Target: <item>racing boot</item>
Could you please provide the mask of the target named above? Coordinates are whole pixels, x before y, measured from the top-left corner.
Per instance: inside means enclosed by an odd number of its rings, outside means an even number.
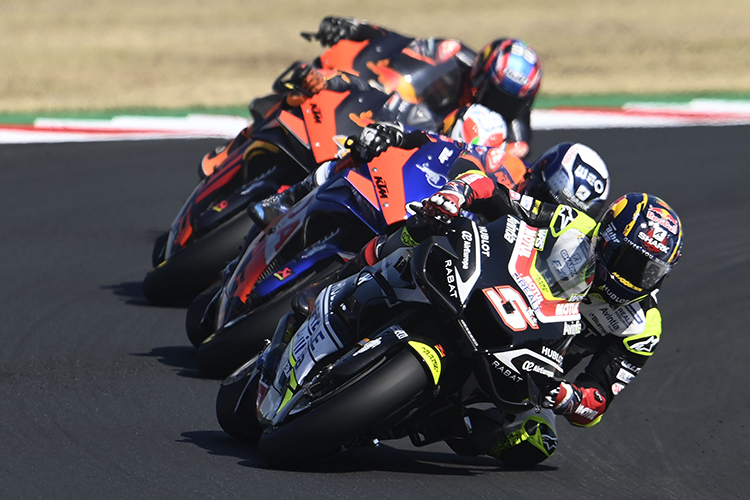
[[[314,189],[327,180],[333,169],[333,162],[327,162],[317,168],[313,173],[309,174],[306,178],[282,191],[276,193],[261,201],[251,205],[248,208],[248,213],[253,221],[261,228],[265,228],[276,218],[286,212],[300,200]]]
[[[311,191],[315,186],[313,173],[300,182],[270,196],[248,207],[248,213],[251,218],[259,227],[264,228],[268,226],[272,221],[289,210],[298,201]]]
[[[292,300],[292,309],[296,312],[305,316],[308,316],[318,295],[324,288],[333,283],[340,281],[356,274],[367,266],[372,266],[380,260],[380,255],[379,250],[387,239],[383,234],[374,238],[364,246],[360,252],[347,262],[340,268],[319,281],[313,283],[298,293]]]

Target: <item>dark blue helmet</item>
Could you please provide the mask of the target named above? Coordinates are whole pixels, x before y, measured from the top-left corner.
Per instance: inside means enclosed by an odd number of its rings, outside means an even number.
[[[608,170],[605,163],[595,151],[585,145],[577,143],[561,143],[549,149],[533,162],[529,170],[528,178],[518,190],[536,199],[550,203],[567,205],[584,212],[592,218],[598,218],[609,194],[610,183]]]
[[[672,208],[659,198],[645,193],[631,193],[621,197],[610,206],[601,219],[599,234],[596,245],[597,265],[593,286],[601,291],[604,298],[611,304],[615,306],[631,303],[644,297],[659,287],[681,255],[682,239],[682,230],[679,218]]]

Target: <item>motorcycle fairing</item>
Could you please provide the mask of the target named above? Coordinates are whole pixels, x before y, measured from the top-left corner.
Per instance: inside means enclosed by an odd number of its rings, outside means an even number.
[[[339,155],[340,150],[333,138],[344,129],[344,123],[340,123],[336,111],[342,102],[350,96],[351,92],[339,92],[323,91],[301,105],[301,109],[303,114],[311,148],[318,164],[335,158]],[[324,112],[330,112],[333,116],[324,116]]]
[[[342,206],[355,215],[376,234],[383,234],[388,226],[404,220],[408,215],[406,211],[406,200],[419,199],[438,188],[434,185],[447,178],[447,174],[458,149],[455,143],[431,143],[429,147],[414,151],[391,148],[366,166],[351,169],[342,175],[356,192],[368,201],[373,210],[366,210],[362,203],[358,203],[351,190],[339,190],[340,182],[337,176],[311,193],[278,221],[267,234],[265,244],[265,265],[269,264],[298,232],[304,230],[305,222],[313,211],[333,210]],[[246,297],[254,286],[257,296],[268,296],[288,284],[285,277],[298,275],[310,269],[323,259],[332,257],[336,252],[330,244],[326,251],[300,258],[289,259],[283,266],[287,271],[287,275],[279,277],[271,275],[260,279],[260,272],[255,277],[257,284],[246,278],[242,296]],[[432,170],[430,161],[435,158],[446,158],[443,162]],[[320,202],[329,202],[328,206]]]
[[[202,211],[201,203],[205,198],[231,182],[241,167],[241,155],[237,155],[229,162],[223,166],[211,176],[201,181],[181,209],[172,225],[170,232],[170,240],[167,245],[167,250],[166,257],[169,258],[178,248],[182,248],[186,245],[193,233],[193,227],[192,223],[193,215],[193,207],[197,208],[199,213]]]
[[[440,63],[420,53],[419,44],[431,42],[426,40],[414,40],[391,32],[386,36],[363,42],[357,42],[342,40],[326,51],[318,60],[322,68],[337,69],[353,73],[371,81],[374,86],[382,88],[387,92],[396,91],[404,100],[413,104],[426,103],[436,115],[442,118],[457,107],[463,81],[461,69],[456,61],[452,58]]]
[[[579,308],[579,302],[570,302],[563,298],[558,298],[553,295],[547,282],[540,274],[536,267],[537,256],[542,245],[552,243],[543,241],[548,237],[553,238],[546,233],[547,229],[537,229],[520,221],[516,242],[508,266],[508,271],[518,286],[525,295],[538,320],[544,323],[575,321],[580,320]]]
[[[278,119],[279,123],[289,130],[294,135],[297,140],[308,148],[310,147],[310,142],[304,120],[285,110],[281,110],[279,114]]]
[[[279,149],[272,144],[259,141],[253,141],[235,151],[209,176],[201,181],[188,198],[172,224],[165,254],[166,260],[177,251],[185,247],[193,237],[200,236],[204,230],[209,229],[237,213],[246,203],[246,193],[241,192],[239,197],[233,196],[238,193],[227,193],[227,199],[222,202],[218,202],[222,193],[226,193],[227,188],[239,189],[243,159],[248,156],[260,151],[272,153],[276,153]],[[214,214],[207,214],[207,209],[214,203]],[[207,215],[209,220],[199,221]]]
[[[415,279],[425,291],[432,301],[442,305],[450,317],[457,317],[462,313],[475,286],[480,279],[482,271],[482,256],[479,229],[476,223],[468,219],[458,218],[451,223],[451,229],[446,236],[432,236],[414,249],[414,263]],[[453,252],[456,247],[461,248],[460,255]]]
[[[391,33],[384,37],[359,42],[348,40],[341,40],[323,53],[319,58],[320,67],[327,69],[336,69],[353,73],[367,79],[375,79],[376,77],[367,67],[367,62],[380,59],[390,54],[398,53],[410,43],[411,39],[395,33]]]
[[[361,41],[355,41],[343,39],[335,44],[321,55],[318,60],[319,65],[325,69],[339,69],[360,76],[358,71],[354,68],[354,61],[363,50],[370,42],[369,40]]]
[[[275,415],[278,420],[281,411],[296,393],[300,384],[304,383],[306,377],[320,360],[344,347],[344,343],[337,336],[329,321],[328,313],[338,291],[341,287],[345,286],[345,282],[338,282],[324,289],[319,295],[310,314],[291,339],[280,359],[278,367],[270,367],[276,369],[276,375],[266,394],[265,398],[259,405],[259,410],[266,415]]]
[[[369,179],[357,171],[352,170],[347,175],[347,181],[374,207],[380,210],[388,225],[402,221],[408,217],[406,206],[407,201],[418,201],[443,186],[448,180],[448,173],[460,150],[454,142],[429,143],[416,150],[405,150],[398,148],[390,148],[368,164]],[[435,162],[436,157],[439,162]]]
[[[239,298],[245,304],[252,290],[260,297],[269,296],[295,280],[289,279],[279,279],[268,272],[270,266],[291,241],[302,241],[299,233],[305,230],[306,222],[312,213],[321,213],[343,209],[357,215],[376,234],[385,230],[386,225],[376,210],[363,210],[355,200],[350,188],[340,189],[336,186],[343,186],[338,175],[310,193],[256,238],[242,257],[227,289],[227,296]],[[288,268],[288,278],[299,276],[323,260],[346,251],[339,246],[334,253],[333,243],[329,243],[318,252],[309,252],[309,247],[302,250],[298,256],[289,259],[282,263],[284,268]]]

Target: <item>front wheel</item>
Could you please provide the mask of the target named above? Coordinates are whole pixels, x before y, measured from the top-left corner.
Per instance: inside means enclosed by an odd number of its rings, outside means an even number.
[[[153,304],[166,306],[185,305],[217,280],[226,264],[239,254],[245,237],[254,224],[244,210],[231,219],[192,242],[186,247],[148,272],[143,280],[143,293],[147,300]]]
[[[192,345],[197,348],[204,341],[213,333],[213,324],[204,326],[202,321],[207,309],[220,289],[219,287],[211,287],[210,289],[200,294],[194,299],[190,303],[186,312],[185,325],[187,336]]]
[[[414,406],[420,395],[431,388],[432,382],[423,365],[410,350],[404,350],[382,364],[361,379],[344,388],[337,394],[312,403],[311,408],[279,426],[267,428],[261,436],[258,450],[262,459],[272,467],[289,468],[338,452],[343,446],[363,433],[376,427],[393,424]]]
[[[255,399],[258,389],[260,375],[256,368],[258,356],[249,361],[229,377],[222,382],[217,395],[216,406],[216,414],[218,422],[224,431],[235,439],[246,441],[257,442],[261,433],[261,427],[255,415]]]
[[[290,310],[293,297],[303,289],[340,266],[339,261],[326,267],[322,272],[313,274],[305,278],[301,278],[299,282],[282,291],[268,301],[249,311],[242,317],[238,318],[226,326],[221,327],[208,337],[198,346],[197,355],[197,364],[203,375],[209,378],[223,378],[264,347],[266,340],[271,338],[280,319]]]

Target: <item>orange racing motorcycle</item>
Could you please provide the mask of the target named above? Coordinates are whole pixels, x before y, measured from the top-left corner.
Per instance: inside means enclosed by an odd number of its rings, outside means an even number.
[[[216,281],[225,264],[236,256],[246,235],[258,230],[244,211],[248,205],[300,180],[321,163],[341,156],[343,139],[358,133],[362,126],[375,120],[398,120],[423,130],[432,131],[457,106],[462,70],[454,60],[438,63],[423,57],[408,48],[411,39],[395,34],[373,41],[357,42],[342,40],[315,61],[319,67],[347,70],[372,84],[373,89],[346,94],[324,91],[310,98],[299,109],[273,112],[266,117],[267,105],[277,102],[291,86],[287,79],[297,62],[273,83],[275,94],[255,102],[265,102],[251,112],[258,119],[227,145],[204,157],[201,166],[203,179],[178,214],[169,231],[156,240],[152,254],[152,268],[143,279],[143,294],[152,303],[160,305],[184,305]]]

